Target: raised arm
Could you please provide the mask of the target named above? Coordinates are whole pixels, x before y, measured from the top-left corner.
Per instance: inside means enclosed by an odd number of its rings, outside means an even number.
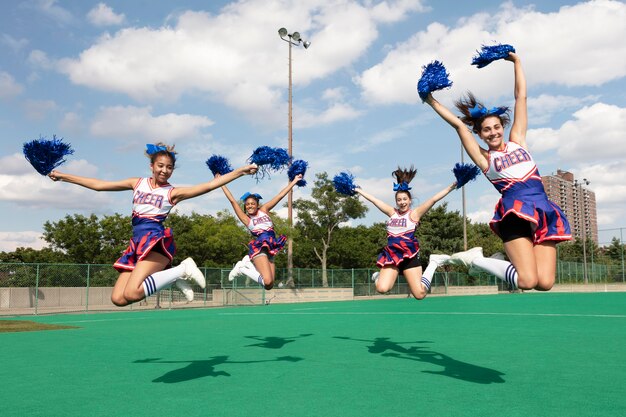
[[[451,192],[456,189],[456,181],[451,184],[434,195],[427,200],[419,206],[412,210],[411,215],[411,219],[417,223],[421,218],[432,206],[445,197]]]
[[[468,127],[453,113],[447,108],[439,102],[430,93],[425,101],[442,119],[455,129],[461,141],[462,145],[474,163],[483,171],[488,167],[487,151],[481,149]]]
[[[509,57],[505,59],[514,63],[514,68],[515,83],[514,90],[515,103],[513,121],[510,133],[510,140],[518,144],[524,148],[526,148],[527,117],[527,89],[525,76],[519,56],[514,53],[509,53]]]
[[[244,212],[238,202],[234,197],[225,184],[221,188],[225,195],[229,201],[235,213],[238,218],[243,224],[247,226],[249,224],[250,220],[249,216]],[[220,177],[219,173],[216,178]]]
[[[389,217],[393,215],[395,211],[394,207],[387,204],[381,200],[368,193],[364,191],[360,188],[356,188],[355,191],[373,204],[382,212]]]
[[[123,180],[113,181],[107,181],[98,179],[63,173],[55,170],[48,174],[49,178],[55,181],[61,181],[79,185],[86,188],[97,191],[117,191],[132,190],[140,178],[128,178]]]
[[[289,184],[280,191],[277,195],[267,202],[260,207],[259,209],[267,213],[273,209],[289,192],[297,183],[299,181],[303,178],[303,175],[299,174],[294,177],[294,179]]]
[[[199,196],[205,194],[230,182],[244,175],[254,174],[257,169],[257,164],[252,164],[241,167],[221,176],[215,178],[209,182],[187,187],[175,187],[171,193],[172,201],[175,205],[181,201]]]

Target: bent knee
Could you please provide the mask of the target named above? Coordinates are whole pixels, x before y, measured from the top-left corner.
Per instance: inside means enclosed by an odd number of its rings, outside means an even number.
[[[112,294],[111,297],[111,302],[115,305],[119,307],[129,305],[128,300],[125,299],[123,295],[117,294]]]

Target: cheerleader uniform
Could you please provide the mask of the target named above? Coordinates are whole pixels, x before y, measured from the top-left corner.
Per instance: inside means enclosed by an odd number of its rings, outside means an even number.
[[[270,258],[276,255],[281,250],[282,250],[287,240],[287,237],[283,235],[276,237],[273,226],[273,222],[268,214],[258,209],[256,215],[250,216],[250,220],[247,227],[255,239],[249,242],[248,246],[249,248],[249,258],[252,259],[263,251],[265,250]]]
[[[145,258],[151,250],[155,250],[169,258],[169,268],[176,250],[172,232],[170,228],[164,228],[163,223],[174,205],[171,201],[171,193],[174,187],[169,184],[159,187],[152,186],[152,178],[140,178],[134,188],[133,197],[133,208],[132,217],[133,235],[125,252],[114,264],[115,269],[121,272],[134,270],[137,263]]]
[[[401,213],[396,209],[390,218],[387,223],[387,233],[388,243],[379,256],[376,265],[381,268],[392,264],[402,270],[408,267],[419,266],[419,242],[415,234],[415,229],[420,224],[411,220],[410,216],[411,210]],[[411,264],[403,263],[405,261],[412,261]]]
[[[540,175],[534,161],[528,151],[517,143],[509,141],[502,151],[489,150],[489,167],[483,172],[502,196],[496,205],[493,218],[489,224],[491,228],[502,239],[505,232],[500,227],[505,216],[512,215],[529,222],[531,227],[531,233],[534,244],[538,244],[544,241],[565,241],[571,239],[570,227],[567,219],[561,208],[547,198]]]

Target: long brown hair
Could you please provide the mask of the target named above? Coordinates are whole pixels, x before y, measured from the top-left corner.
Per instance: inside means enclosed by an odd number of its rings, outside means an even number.
[[[396,179],[398,185],[405,183],[408,187],[408,184],[412,181],[415,176],[417,171],[412,164],[409,169],[399,167],[392,172],[392,176]],[[412,199],[410,191],[408,189],[404,190],[400,189],[396,191],[395,195],[402,192],[407,194],[409,197],[409,199]]]

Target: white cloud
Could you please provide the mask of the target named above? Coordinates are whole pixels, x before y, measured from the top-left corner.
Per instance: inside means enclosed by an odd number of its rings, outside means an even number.
[[[151,114],[151,107],[117,106],[101,109],[91,124],[90,130],[92,134],[96,136],[122,140],[161,140],[168,141],[194,138],[202,135],[201,130],[212,125],[213,121],[204,116],[185,114],[176,114],[170,113],[156,116]]]
[[[287,46],[277,35],[277,29],[287,21],[292,31],[296,29],[313,44],[308,50],[293,48],[293,84],[298,86],[326,76],[351,64],[362,55],[377,37],[377,24],[393,22],[406,17],[408,13],[422,10],[421,1],[369,2],[364,5],[356,2],[328,0],[311,3],[295,3],[286,0],[270,2],[254,0],[229,4],[215,15],[203,12],[186,11],[171,19],[171,25],[154,28],[126,28],[111,35],[105,34],[96,43],[76,57],[59,60],[57,67],[70,78],[73,83],[97,89],[124,93],[138,100],[164,99],[175,100],[182,94],[201,94],[217,101],[222,101],[256,121],[269,124],[283,124],[282,118],[277,117],[278,109],[285,108],[284,94],[287,81]],[[331,108],[318,114],[320,121],[326,123],[355,116],[353,112],[344,106]]]
[[[9,170],[3,169],[0,173],[0,187],[3,191],[0,195],[0,201],[11,202],[19,206],[31,208],[76,210],[89,210],[99,213],[105,212],[112,199],[112,193],[97,193],[82,187],[67,183],[55,182],[35,172],[25,159],[22,163],[29,168],[26,174],[24,168],[19,168],[19,162],[13,159],[17,157],[13,155],[7,160],[15,162],[15,166]],[[82,176],[94,177],[97,172],[95,167],[83,160],[70,161],[63,166],[63,171],[74,172],[80,172]]]
[[[20,94],[23,90],[23,87],[18,83],[17,83],[11,75],[5,72],[0,72],[0,99],[4,99],[13,97]]]
[[[553,115],[559,112],[579,107],[583,105],[595,102],[599,99],[599,96],[593,96],[577,97],[571,96],[542,94],[537,97],[528,97],[528,120],[535,125],[539,125],[547,123],[550,121]]]
[[[103,26],[120,25],[124,23],[125,19],[125,14],[116,14],[111,7],[108,6],[104,3],[100,3],[90,10],[87,15],[87,18],[89,22],[96,26]]]
[[[0,43],[5,44],[15,52],[17,52],[24,48],[30,42],[24,38],[17,39],[8,34],[3,34],[0,37]]]
[[[73,18],[72,14],[68,11],[62,7],[57,5],[57,0],[37,0],[34,4],[34,8],[38,11],[51,18],[59,24],[64,25],[72,22]]]
[[[49,100],[32,100],[28,99],[23,104],[23,108],[25,112],[28,119],[36,121],[40,121],[46,118],[50,112],[52,112],[58,108],[56,102]]]
[[[31,231],[9,232],[4,232],[0,231],[0,252],[14,252],[18,247],[31,248],[39,250],[47,246],[47,244],[43,239],[41,232]]]
[[[598,215],[598,224],[612,224],[623,225],[623,220],[626,215],[626,207],[624,207],[624,201],[626,201],[626,184],[623,180],[626,176],[626,164],[621,160],[616,160],[612,162],[605,162],[589,165],[581,165],[578,169],[573,170],[576,178],[586,178],[591,182],[587,187],[595,193]]]
[[[591,163],[603,160],[607,162],[617,160],[623,161],[626,157],[626,147],[623,146],[624,142],[623,135],[626,130],[626,108],[600,103],[584,107],[573,114],[573,119],[566,122],[558,129],[546,128],[528,130],[527,140],[533,152],[543,152],[556,149],[559,157],[565,162],[571,163],[582,162]]]
[[[53,62],[48,58],[47,54],[43,51],[35,49],[31,51],[28,58],[28,62],[32,65],[39,67],[43,69],[49,69],[53,67]]]
[[[444,62],[456,89],[470,89],[482,98],[494,99],[503,94],[509,95],[512,83],[512,71],[509,63],[496,63],[479,70],[469,64],[472,57],[482,44],[490,44],[495,40],[513,45],[521,57],[530,84],[549,83],[571,86],[596,86],[623,77],[626,73],[626,45],[621,39],[626,38],[626,4],[616,1],[599,0],[563,7],[554,13],[539,13],[530,8],[517,9],[510,3],[505,3],[494,15],[478,14],[459,20],[455,27],[448,27],[440,23],[433,23],[404,42],[398,44],[390,51],[382,62],[363,72],[355,81],[362,89],[363,98],[372,103],[417,103],[416,84],[421,74],[421,67],[436,59]],[[580,29],[584,21],[584,30]]]

